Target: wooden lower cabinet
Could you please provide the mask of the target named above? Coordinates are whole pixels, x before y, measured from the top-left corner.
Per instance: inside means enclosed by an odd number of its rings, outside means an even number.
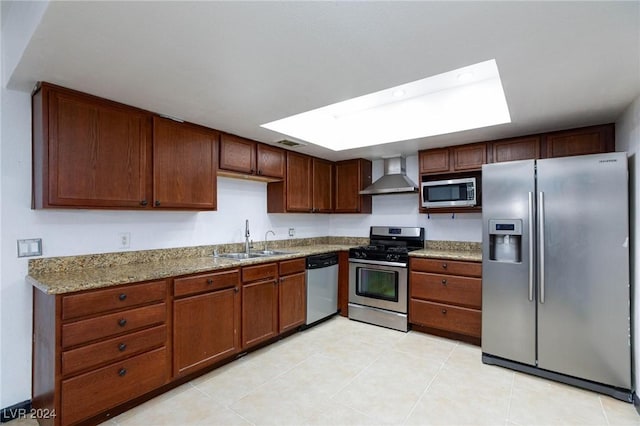
[[[196,371],[233,355],[240,351],[240,308],[241,304],[239,270],[210,274],[203,274],[195,277],[178,279],[174,280],[177,294],[179,284],[185,284],[186,287],[195,289],[198,281],[215,288],[206,292],[174,300],[173,343],[173,370],[174,376],[180,376]],[[227,288],[215,289],[217,283],[224,286],[227,282]]]
[[[75,377],[62,381],[61,388],[61,423],[65,425],[75,423],[85,419],[91,415],[118,405],[155,389],[166,383],[169,377],[166,366],[168,357],[167,348],[163,346],[159,348]]]
[[[441,332],[450,337],[458,337],[479,344],[481,335],[481,307],[482,303],[481,276],[481,263],[412,257],[410,261],[409,290],[410,295],[409,314],[409,322],[420,327],[425,327],[426,331]]]
[[[97,422],[90,419],[100,415],[106,419],[111,409],[169,383],[171,376],[171,339],[168,330],[168,287],[165,280],[119,286],[116,292],[113,288],[93,290],[63,295],[48,295],[37,289],[33,290],[33,345],[32,406],[38,412],[56,415],[38,419],[40,425],[69,425],[84,422]]]
[[[278,335],[278,266],[276,262],[253,266],[242,267],[242,348],[245,349],[267,341]]]
[[[304,324],[306,319],[306,287],[305,258],[300,258],[271,264],[243,267],[242,272],[243,281],[242,292],[242,348],[245,349],[266,342],[280,334]]]
[[[280,262],[280,275],[278,297],[279,302],[278,307],[279,314],[278,317],[279,322],[278,331],[282,333],[293,329],[304,324],[306,320],[306,281],[305,258]]]
[[[149,398],[233,358],[243,350],[268,342],[282,333],[291,332],[306,322],[306,258],[287,260],[153,281],[57,295],[50,295],[33,288],[33,338],[32,407],[39,413],[51,414],[38,419],[39,424],[53,426],[100,423]]]

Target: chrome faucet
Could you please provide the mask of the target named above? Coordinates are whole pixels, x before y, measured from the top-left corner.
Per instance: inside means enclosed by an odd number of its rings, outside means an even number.
[[[250,237],[249,225],[249,221],[247,218],[245,226],[245,253],[248,254],[250,253],[251,244],[250,243],[249,237]]]
[[[276,234],[275,233],[273,230],[269,230],[265,233],[264,246],[264,250],[265,252],[268,251],[267,246],[267,237],[269,233],[273,234],[274,238]]]

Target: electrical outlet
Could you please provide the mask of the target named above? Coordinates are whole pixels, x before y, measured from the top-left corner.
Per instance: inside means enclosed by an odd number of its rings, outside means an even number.
[[[289,228],[288,233],[290,237],[293,237],[295,234],[295,229],[293,228]]]
[[[131,247],[130,246],[130,233],[128,232],[124,232],[119,234],[119,248],[123,249]]]
[[[23,239],[17,240],[18,257],[42,256],[42,238],[37,238],[35,239]]]

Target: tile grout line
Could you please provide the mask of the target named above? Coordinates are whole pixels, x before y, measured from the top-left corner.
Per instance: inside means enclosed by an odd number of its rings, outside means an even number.
[[[512,373],[512,377],[510,391],[505,422],[505,426],[509,425],[510,419],[510,414],[514,391],[515,381],[515,373]]]
[[[423,391],[412,406],[408,413],[402,422],[403,426],[407,422],[415,410],[415,409],[431,387],[431,386],[440,374],[444,367],[451,357],[456,348],[461,344],[458,341],[452,348],[447,357],[442,363],[436,373],[429,382]]]
[[[611,425],[605,409],[604,406],[601,395],[598,398],[600,405],[602,411],[605,418],[606,422],[607,425]]]

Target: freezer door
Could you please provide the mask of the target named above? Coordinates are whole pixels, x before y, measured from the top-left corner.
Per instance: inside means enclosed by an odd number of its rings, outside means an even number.
[[[482,171],[483,241],[482,304],[482,353],[493,355],[531,365],[535,365],[536,324],[535,319],[536,310],[535,295],[533,287],[535,277],[529,273],[535,271],[531,237],[529,231],[535,222],[535,214],[531,215],[533,208],[535,189],[535,164],[533,160],[484,165]],[[490,245],[489,220],[522,220],[521,257],[519,262],[498,262],[490,259]]]
[[[540,160],[537,166],[538,184],[539,215],[542,222],[539,231],[541,242],[539,254],[541,270],[538,307],[538,363],[541,368],[618,387],[631,389],[629,255],[628,242],[627,158],[625,152],[574,157]]]

